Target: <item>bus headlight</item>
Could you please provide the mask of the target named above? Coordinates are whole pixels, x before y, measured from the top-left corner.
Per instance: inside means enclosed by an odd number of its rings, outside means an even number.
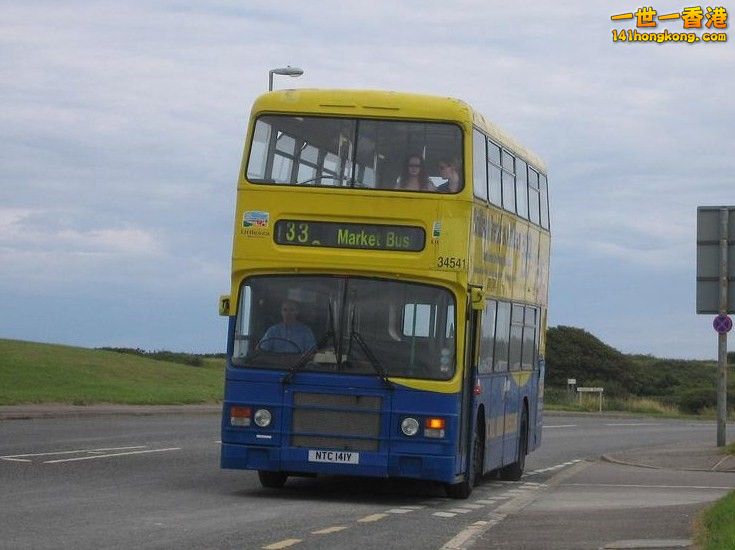
[[[272,420],[272,416],[269,410],[265,409],[258,409],[255,413],[254,418],[255,424],[260,427],[264,428],[270,425]]]
[[[404,418],[401,424],[401,429],[403,433],[407,436],[413,436],[418,432],[419,426],[418,421],[414,418],[408,417]]]

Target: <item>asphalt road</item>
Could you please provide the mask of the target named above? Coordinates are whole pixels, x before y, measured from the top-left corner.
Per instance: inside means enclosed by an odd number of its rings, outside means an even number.
[[[283,490],[262,490],[254,472],[219,470],[219,416],[182,414],[140,417],[109,417],[0,421],[0,547],[6,548],[288,548],[458,548],[466,546],[509,548],[552,548],[550,531],[544,531],[548,544],[539,544],[538,533],[523,520],[531,512],[555,526],[548,514],[564,508],[559,502],[569,502],[567,509],[592,511],[585,495],[607,486],[633,485],[644,487],[653,474],[638,468],[636,483],[624,483],[632,474],[608,465],[590,463],[606,452],[680,442],[714,444],[715,423],[622,417],[563,415],[547,416],[542,447],[527,459],[527,475],[518,484],[486,480],[466,502],[446,499],[440,486],[421,483],[345,478],[290,479]],[[714,490],[700,489],[701,496],[681,503],[690,507],[720,497],[729,484],[718,481]],[[566,547],[599,547],[597,538],[568,539]],[[575,524],[577,530],[601,531],[594,522]],[[574,481],[573,488],[558,481],[566,476]],[[604,540],[614,540],[617,534],[610,532]],[[526,529],[529,539],[516,535]],[[705,482],[691,479],[693,487]]]

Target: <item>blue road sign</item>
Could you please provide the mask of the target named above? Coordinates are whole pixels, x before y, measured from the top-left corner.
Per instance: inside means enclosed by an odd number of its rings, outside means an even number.
[[[713,322],[713,326],[716,332],[720,334],[724,334],[729,332],[732,328],[733,324],[732,320],[728,315],[720,315],[716,316]]]

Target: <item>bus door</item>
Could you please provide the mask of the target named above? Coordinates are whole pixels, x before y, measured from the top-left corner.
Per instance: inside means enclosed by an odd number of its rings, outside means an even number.
[[[483,311],[479,333],[478,370],[478,378],[481,392],[477,399],[485,406],[485,439],[484,470],[489,471],[499,467],[502,459],[502,428],[504,411],[502,395],[503,384],[499,379],[498,374],[494,372],[494,357],[497,304],[496,300],[488,300]]]
[[[503,463],[508,464],[516,461],[518,449],[518,440],[520,429],[520,420],[521,410],[519,381],[521,372],[523,328],[524,322],[524,309],[522,305],[513,304],[511,310],[509,346],[508,371],[506,379],[505,404],[505,425],[503,443]],[[514,380],[514,374],[518,377]]]
[[[474,426],[474,421],[476,414],[473,391],[477,371],[476,367],[477,331],[479,316],[480,312],[472,308],[471,300],[468,300],[467,309],[467,323],[465,329],[465,353],[463,379],[461,394],[461,426],[458,457],[458,463],[459,471],[466,471],[467,456],[471,431]]]
[[[489,414],[492,418],[488,425],[492,427],[491,439],[489,440],[490,454],[493,463],[488,465],[493,469],[499,467],[503,464],[505,435],[506,431],[506,403],[512,382],[509,370],[509,348],[511,308],[510,303],[499,300],[496,304],[493,362],[491,382],[491,404]]]

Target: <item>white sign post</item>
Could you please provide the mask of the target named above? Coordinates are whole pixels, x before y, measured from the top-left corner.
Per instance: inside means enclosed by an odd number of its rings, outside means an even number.
[[[579,398],[581,404],[582,394],[585,393],[598,393],[599,397],[599,412],[602,412],[602,404],[603,398],[604,388],[600,387],[578,387],[577,390]]]

